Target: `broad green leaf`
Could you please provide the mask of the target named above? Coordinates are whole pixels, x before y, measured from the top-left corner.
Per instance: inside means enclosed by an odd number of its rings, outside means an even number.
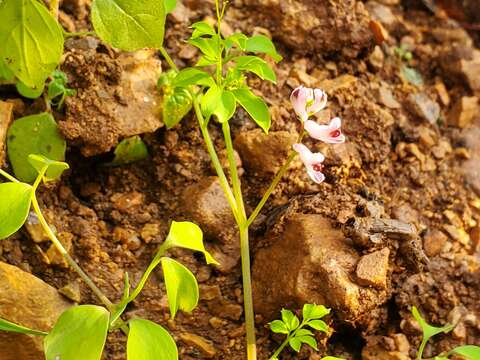
[[[268,55],[276,62],[282,61],[282,56],[277,53],[275,46],[271,40],[267,37],[263,35],[255,35],[247,40],[245,50],[249,52],[260,53],[264,53]]]
[[[222,89],[215,85],[210,88],[201,99],[201,105],[202,111],[207,119],[211,117],[209,116],[215,115],[220,123],[226,122],[234,115],[236,108],[236,103],[234,94],[230,91]]]
[[[19,94],[24,97],[31,99],[36,99],[40,97],[43,93],[44,88],[43,85],[39,87],[35,88],[31,88],[27,86],[20,81],[16,83],[16,88]]]
[[[218,35],[214,35],[213,37],[209,38],[200,38],[202,37],[188,39],[188,43],[198,48],[207,58],[212,59],[217,59],[220,51],[219,44]]]
[[[198,305],[199,293],[198,284],[194,276],[190,271],[190,270],[180,263],[168,257],[162,257],[161,262],[165,281],[171,316],[175,318],[177,311],[181,310],[185,312],[190,312]]]
[[[202,55],[199,59],[195,65],[197,67],[204,67],[216,64],[217,62],[218,61],[214,58],[210,58]]]
[[[169,333],[161,326],[150,321],[142,319],[134,319],[129,321],[129,326],[130,330],[128,335],[127,346],[127,360],[178,360],[178,351],[175,342]]]
[[[305,336],[313,336],[313,334],[310,330],[302,328],[301,328],[297,330],[295,334],[296,337]]]
[[[295,340],[296,339],[302,343],[304,343],[308,345],[315,350],[318,350],[318,347],[317,342],[313,336],[309,335],[303,335],[301,336],[295,336]]]
[[[77,360],[100,360],[101,358],[106,339],[109,326],[109,313],[105,308],[92,305],[79,305],[71,308],[67,310],[60,316],[51,332],[45,337],[44,344],[46,360],[56,360],[60,359]]]
[[[48,334],[42,331],[33,330],[28,328],[11,322],[3,319],[0,319],[0,330],[3,331],[11,332],[20,333],[39,336],[44,336]]]
[[[175,87],[171,93],[166,92],[163,98],[163,108],[162,113],[163,117],[163,121],[167,127],[169,129],[178,124],[190,111],[192,107],[192,97],[190,93],[187,88],[181,87]]]
[[[240,56],[232,59],[236,64],[236,67],[238,70],[251,72],[255,74],[263,80],[267,80],[273,83],[276,83],[276,77],[275,73],[271,67],[269,66],[267,62],[260,58],[256,56]]]
[[[158,48],[162,47],[164,37],[166,14],[164,0],[94,0],[92,4],[91,17],[92,23],[97,34],[103,41],[117,48],[128,51],[133,51],[145,48]]]
[[[176,8],[177,2],[176,0],[164,0],[165,8],[167,14],[170,13]]]
[[[302,315],[304,320],[319,319],[330,313],[330,309],[329,309],[322,305],[310,304],[306,304],[303,306]]]
[[[451,353],[456,353],[454,354],[460,355],[470,360],[479,360],[480,358],[480,347],[472,345],[463,345],[465,346],[460,346],[452,350]]]
[[[316,330],[328,333],[330,329],[329,327],[324,321],[320,320],[312,320],[307,323],[307,325],[310,327]]]
[[[37,0],[4,0],[0,5],[0,45],[0,59],[18,79],[28,87],[33,88],[41,88],[45,81],[59,63],[63,52],[63,33],[59,24],[42,3]]]
[[[190,26],[190,28],[194,29],[191,36],[191,40],[202,36],[208,35],[209,36],[213,36],[217,35],[215,30],[211,25],[204,21],[200,21],[195,23]]]
[[[15,76],[14,74],[6,65],[2,60],[0,57],[0,80],[11,81],[13,80]]]
[[[211,79],[211,75],[209,73],[193,68],[187,68],[180,71],[177,75],[174,80],[174,85],[180,87],[186,87],[190,85],[198,85],[213,84],[206,79]]]
[[[69,165],[64,162],[54,161],[47,158],[41,155],[30,154],[28,158],[29,163],[39,172],[46,166],[47,168],[45,175],[44,174],[43,180],[47,182],[52,181],[59,179],[65,170],[69,169]]]
[[[253,94],[250,89],[246,88],[240,88],[232,91],[237,101],[245,110],[258,125],[266,132],[267,134],[271,125],[271,118],[268,107],[264,101],[259,97]]]
[[[163,72],[160,76],[157,82],[157,87],[160,91],[161,90],[166,87],[168,88],[168,87],[172,85],[173,81],[177,75],[177,72],[174,70],[168,70],[170,71]]]
[[[1,183],[0,186],[0,239],[4,239],[18,231],[26,220],[30,209],[31,199],[33,193],[33,189],[30,185],[23,183],[15,183],[12,182],[8,183]]]
[[[22,181],[27,182],[33,182],[37,176],[37,172],[33,166],[29,163],[28,158],[30,154],[42,155],[54,161],[64,161],[65,157],[66,143],[60,134],[56,122],[50,113],[43,113],[21,118],[13,122],[8,131],[7,136],[7,144],[8,156],[16,177]]]
[[[297,329],[300,324],[298,317],[291,311],[286,309],[282,309],[281,312],[282,319],[285,324],[290,331]]]
[[[289,332],[288,328],[287,327],[283,321],[279,320],[276,320],[269,323],[269,324],[271,331],[275,333],[279,333],[288,334]]]
[[[412,313],[414,317],[421,327],[423,332],[423,337],[427,340],[436,335],[443,332],[444,333],[448,333],[456,326],[448,324],[442,327],[435,327],[428,324],[422,317],[415,306],[413,306],[412,309]]]
[[[227,48],[228,49],[232,48],[234,45],[238,48],[242,50],[246,49],[248,37],[242,33],[236,33],[234,34],[229,36],[225,39],[225,43]]]
[[[179,247],[201,252],[203,253],[205,257],[208,264],[218,264],[218,263],[205,248],[203,242],[203,234],[200,228],[196,224],[189,222],[177,222],[173,221],[171,225],[169,233],[165,242],[163,246],[167,249],[174,247]]]
[[[295,337],[289,339],[289,344],[292,349],[297,352],[299,352],[302,345],[302,344],[301,340]]]
[[[147,147],[143,141],[140,136],[137,135],[132,137],[122,140],[117,146],[114,151],[115,156],[113,161],[109,164],[115,166],[127,164],[142,160],[148,157],[148,151]]]

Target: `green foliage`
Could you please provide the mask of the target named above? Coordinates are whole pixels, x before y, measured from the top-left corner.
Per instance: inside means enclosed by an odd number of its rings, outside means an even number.
[[[47,113],[43,113],[35,115],[24,117],[17,120],[12,124],[7,133],[7,144],[8,156],[16,177],[22,181],[27,182],[33,182],[37,176],[37,172],[33,166],[29,163],[29,155],[34,154],[41,155],[54,161],[63,161],[65,157],[66,145],[65,141],[60,135],[55,121],[51,114]]]
[[[221,123],[227,122],[234,114],[236,109],[236,102],[235,95],[231,91],[223,89],[214,84],[212,87],[210,87],[201,100],[201,106],[204,117],[208,119],[213,115],[215,115],[218,121]]]
[[[91,18],[95,31],[103,41],[117,48],[128,51],[133,51],[145,48],[158,48],[162,47],[164,37],[166,14],[164,0],[139,0],[135,1],[127,0],[94,0],[92,4]],[[167,4],[171,9],[171,1]]]
[[[67,87],[68,80],[67,76],[63,71],[55,70],[51,76],[52,80],[49,82],[47,94],[49,99],[51,103],[59,109],[61,108],[67,96],[76,96],[76,91]]]
[[[459,355],[464,357],[467,359],[472,360],[476,360],[480,359],[480,347],[472,345],[464,345],[453,349],[450,353]]]
[[[170,13],[176,8],[177,2],[176,0],[164,0],[165,8],[166,13]]]
[[[31,200],[33,193],[33,189],[30,185],[23,183],[17,183],[12,182],[8,183],[1,183],[0,186],[0,239],[5,239],[19,230],[27,218],[30,208]]]
[[[137,135],[132,137],[122,140],[117,146],[114,151],[115,156],[113,161],[109,164],[115,166],[127,164],[142,160],[148,157],[148,151],[147,147],[143,141],[140,136]]]
[[[196,85],[213,86],[214,81],[210,74],[204,71],[194,68],[187,68],[182,70],[177,74],[173,80],[173,84],[177,87],[186,87],[192,85]]]
[[[9,321],[2,319],[0,319],[0,331],[4,331],[27,334],[31,335],[44,336],[48,334],[42,331],[33,330],[20,325],[15,324]]]
[[[256,56],[240,56],[232,59],[232,61],[236,63],[236,69],[242,71],[251,72],[255,74],[263,80],[267,80],[273,83],[276,83],[276,76],[274,72],[271,68],[266,61]]]
[[[215,36],[216,35],[216,31],[215,30],[211,25],[204,21],[200,21],[195,23],[190,26],[190,28],[194,29],[190,38],[190,39],[194,39],[207,35],[211,36]]]
[[[0,45],[0,61],[28,88],[42,88],[45,81],[59,63],[63,52],[63,33],[61,27],[42,3],[37,0],[4,0],[0,5]]]
[[[30,154],[28,157],[28,161],[35,169],[39,174],[45,168],[45,172],[43,176],[43,181],[46,182],[53,181],[59,179],[65,170],[69,169],[69,165],[67,163],[58,161],[51,160],[42,155]]]
[[[263,99],[253,94],[248,87],[237,89],[232,91],[235,97],[237,102],[244,108],[254,121],[267,133],[271,125],[271,119],[268,108],[266,104]]]
[[[0,59],[0,82],[1,80],[8,81],[12,81],[15,77],[14,73],[8,68],[1,58]]]
[[[36,99],[40,97],[43,93],[44,88],[43,86],[36,88],[32,88],[28,87],[20,81],[15,84],[18,92],[21,96],[31,99]]]
[[[161,260],[164,276],[169,304],[171,315],[173,319],[179,309],[186,312],[190,312],[197,306],[199,297],[199,291],[198,284],[194,276],[187,267],[172,259],[164,256]]]
[[[179,247],[201,252],[203,253],[206,259],[207,264],[218,264],[218,263],[205,248],[203,242],[203,234],[200,228],[196,224],[189,222],[177,222],[173,221],[168,235],[166,240],[163,245],[166,250],[173,247]]]
[[[106,340],[109,324],[109,313],[105,308],[92,305],[83,305],[73,307],[67,310],[60,316],[51,332],[45,337],[44,344],[46,360],[56,360],[60,359],[77,360],[100,360],[102,355],[104,345]]]
[[[418,71],[413,68],[406,66],[401,66],[400,71],[401,75],[405,80],[414,85],[419,86],[423,85],[423,79],[421,75]]]
[[[263,35],[255,35],[247,40],[246,43],[245,49],[247,52],[260,53],[264,53],[271,57],[276,63],[282,60],[282,56],[278,54],[275,47],[273,43],[270,39]]]
[[[127,360],[178,360],[178,351],[175,342],[169,333],[161,326],[150,321],[142,319],[134,319],[129,321],[129,326],[130,330],[128,335],[127,348]]]
[[[199,78],[199,75],[189,74],[186,72],[181,72],[177,75],[175,71],[169,71],[166,73],[162,74],[158,81],[158,87],[161,91],[162,95],[162,114],[164,123],[169,129],[178,124],[191,109],[192,107],[192,97],[189,90],[186,86],[190,85],[189,82]],[[178,83],[176,79],[179,75],[180,77]]]

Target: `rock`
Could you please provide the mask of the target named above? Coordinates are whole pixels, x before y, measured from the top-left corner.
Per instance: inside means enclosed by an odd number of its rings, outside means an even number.
[[[200,336],[190,333],[180,333],[180,340],[187,345],[192,346],[196,348],[201,351],[203,355],[207,358],[212,358],[216,355],[217,351],[213,345],[212,342]]]
[[[471,230],[470,234],[469,234],[472,241],[472,252],[475,253],[479,253],[480,255],[480,226],[476,226]]]
[[[474,118],[479,115],[479,111],[478,98],[474,96],[470,97],[464,96],[457,101],[448,114],[447,121],[450,126],[456,126],[454,127],[464,128],[471,124]]]
[[[439,80],[435,83],[435,89],[439,97],[439,98],[444,106],[448,106],[450,103],[450,97],[447,90],[445,85],[444,84],[444,83]]]
[[[418,93],[416,94],[410,94],[407,101],[408,109],[415,115],[422,119],[427,121],[432,124],[436,123],[440,115],[440,106],[434,101],[429,98],[426,94],[422,93]]]
[[[436,138],[436,133],[431,129],[425,126],[420,126],[416,129],[418,134],[420,144],[427,148],[429,148],[433,147],[436,143],[437,139]]]
[[[381,4],[375,1],[367,1],[366,7],[370,14],[373,19],[378,21],[388,27],[391,27],[397,23],[398,21],[397,17],[393,13],[390,7]]]
[[[209,302],[208,306],[211,313],[216,316],[222,318],[237,321],[240,319],[243,313],[243,308],[241,305],[229,301],[222,298],[221,300]]]
[[[433,257],[438,255],[441,253],[444,246],[448,239],[444,233],[440,231],[435,229],[427,232],[423,239],[423,243],[425,252],[428,257]]]
[[[341,0],[333,2],[324,0],[313,2],[309,0],[301,0],[293,2],[288,2],[276,0],[246,0],[242,2],[249,7],[250,12],[249,16],[253,24],[262,24],[271,31],[273,36],[278,38],[289,47],[300,53],[306,54],[340,52],[349,57],[355,57],[361,50],[370,46],[372,42],[372,35],[368,28],[369,14],[361,1]]]
[[[25,223],[25,228],[30,236],[30,237],[34,242],[39,243],[47,241],[49,241],[49,237],[48,236],[44,230],[35,212],[31,211],[29,214],[27,219]],[[54,233],[56,232],[55,230]]]
[[[351,276],[355,270],[359,255],[346,241],[342,231],[333,228],[329,220],[320,215],[294,214],[288,221],[283,232],[276,235],[271,235],[271,247],[260,249],[256,254],[253,267],[253,290],[256,311],[268,318],[276,317],[282,307],[298,307],[307,302],[321,304],[334,308],[336,313],[342,317],[351,320],[356,319],[360,313],[366,312],[380,305],[385,299],[384,295],[369,289],[360,287],[351,280]]]
[[[269,175],[274,174],[285,161],[298,135],[285,131],[270,132],[267,136],[260,128],[254,130],[240,133],[235,140],[235,146],[240,155],[242,161],[245,165],[246,169],[262,175]]]
[[[113,207],[121,212],[126,213],[133,213],[137,212],[139,207],[144,203],[144,196],[141,192],[133,191],[132,192],[122,193],[116,193],[109,199],[113,202]]]
[[[215,299],[219,299],[222,296],[220,287],[217,285],[200,285],[199,289],[200,291],[200,299],[203,300],[210,301]]]
[[[358,79],[351,75],[346,74],[338,77],[334,79],[327,79],[322,81],[319,85],[320,89],[321,88],[331,96],[334,92],[353,87],[357,83]]]
[[[362,350],[362,360],[409,360],[411,359],[409,355],[410,345],[404,334],[395,334],[393,339],[389,337],[377,336],[367,336],[367,343]]]
[[[374,49],[370,55],[369,56],[369,63],[376,71],[380,70],[383,66],[385,57],[383,52],[380,47],[381,46],[376,45]]]
[[[52,243],[46,253],[46,256],[51,264],[60,266],[67,269],[69,265],[62,254],[58,251],[56,247]],[[67,232],[61,232],[56,235],[58,239],[68,253],[70,254],[73,246],[72,242],[74,234]]]
[[[48,331],[52,328],[60,314],[72,305],[52,287],[36,277],[13,266],[0,262],[0,317],[18,324],[37,330]],[[2,360],[35,360],[44,359],[43,348],[43,338],[5,332],[0,332],[0,346],[2,350]]]
[[[451,153],[453,149],[452,148],[449,141],[445,140],[440,140],[438,144],[430,149],[432,150],[432,154],[435,158],[439,160],[444,159],[447,155]]]
[[[0,167],[3,167],[5,160],[5,156],[6,154],[5,149],[5,145],[8,128],[13,120],[13,112],[14,104],[10,102],[0,101]]]
[[[378,91],[378,99],[382,104],[391,109],[397,109],[401,107],[400,103],[394,98],[392,92],[385,86],[381,86]]]
[[[69,299],[77,303],[81,303],[81,294],[79,282],[76,281],[69,283],[57,291]]]
[[[462,228],[458,227],[449,224],[445,224],[444,223],[443,228],[450,236],[453,240],[457,241],[463,245],[465,246],[469,246],[470,244],[470,238],[469,234]]]
[[[386,289],[387,285],[388,263],[390,251],[387,247],[383,249],[364,256],[361,258],[357,265],[356,272],[358,283],[363,286],[371,286],[382,289]]]
[[[480,197],[480,168],[478,165],[480,162],[480,127],[467,128],[463,133],[466,146],[470,151],[470,159],[464,161],[462,166],[462,170],[467,182]]]
[[[369,27],[372,31],[374,35],[375,41],[377,45],[380,45],[387,41],[389,37],[389,35],[387,31],[379,21],[371,20],[369,23]]]
[[[141,238],[143,239],[146,244],[150,243],[153,239],[159,235],[160,231],[160,225],[155,223],[149,223],[144,225],[140,233]]]

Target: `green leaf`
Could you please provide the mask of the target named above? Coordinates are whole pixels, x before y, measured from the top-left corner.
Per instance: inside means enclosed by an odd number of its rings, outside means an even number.
[[[92,23],[97,34],[103,41],[117,48],[128,51],[133,51],[145,48],[158,48],[162,47],[164,37],[166,14],[164,0],[94,0],[92,4],[91,17]]]
[[[268,107],[262,98],[255,95],[247,88],[240,88],[232,91],[237,101],[247,112],[256,123],[266,132],[267,134],[271,125],[271,118]]]
[[[479,360],[480,358],[480,347],[472,345],[463,345],[465,346],[460,346],[453,349],[451,352],[461,356],[465,357],[470,360]]]
[[[330,309],[329,309],[322,305],[310,304],[306,304],[303,306],[302,315],[304,320],[319,319],[330,313]]]
[[[169,129],[173,127],[179,123],[190,111],[192,107],[192,98],[190,93],[187,88],[181,87],[175,87],[172,92],[166,92],[163,98],[163,108],[162,113],[163,117],[163,121],[167,127]]]
[[[14,73],[10,70],[2,60],[0,57],[0,80],[11,81],[12,81],[15,77]]]
[[[307,325],[310,327],[316,330],[321,331],[327,333],[329,333],[330,329],[329,327],[324,321],[320,320],[312,320],[307,323]]]
[[[217,35],[215,30],[211,25],[204,21],[194,23],[189,27],[195,30],[192,32],[191,39],[194,39],[203,36],[207,35],[208,36],[213,36]]]
[[[214,35],[213,37],[209,38],[200,38],[202,37],[188,39],[188,43],[198,48],[207,58],[212,59],[217,59],[220,50],[219,46],[218,35]]]
[[[63,33],[59,24],[42,3],[37,0],[4,0],[0,5],[0,45],[0,59],[17,78],[29,88],[41,88],[45,81],[59,63],[63,52]]]
[[[179,247],[201,252],[203,253],[206,259],[207,264],[218,264],[218,263],[205,248],[203,242],[203,234],[200,228],[196,224],[189,222],[177,222],[173,221],[171,225],[169,233],[165,242],[163,246],[167,249],[174,247]]]
[[[302,329],[298,329],[295,334],[296,337],[307,336],[312,336],[314,335],[311,331],[307,329],[301,328]]]
[[[44,88],[43,85],[39,87],[35,88],[31,88],[27,86],[20,81],[16,83],[16,88],[19,94],[24,97],[31,99],[36,99],[40,97],[43,93]]]
[[[227,122],[234,114],[236,109],[236,103],[234,94],[230,91],[222,89],[215,85],[210,88],[201,99],[201,105],[202,111],[207,119],[214,115],[216,116],[218,121],[221,123]]]
[[[129,164],[138,161],[142,160],[148,157],[148,151],[147,147],[143,141],[140,136],[137,135],[132,137],[124,139],[118,144],[114,151],[115,156],[113,161],[109,164],[115,166]]]
[[[15,183],[12,182],[8,183],[1,183],[0,186],[0,239],[5,239],[19,230],[26,220],[30,209],[31,199],[33,193],[33,189],[30,185],[23,183]]]
[[[165,10],[167,14],[173,12],[174,9],[176,8],[177,2],[176,0],[164,0],[165,2],[164,1],[165,6]]]
[[[198,61],[195,65],[197,67],[204,67],[216,64],[217,62],[218,61],[214,58],[210,58],[206,56],[200,56],[199,60]]]
[[[402,77],[407,81],[414,85],[419,86],[423,85],[424,81],[421,75],[418,71],[413,68],[403,65],[400,70],[401,72]]]
[[[255,35],[247,40],[245,50],[249,52],[260,53],[264,53],[268,55],[276,62],[282,61],[282,56],[277,53],[275,46],[271,40],[267,37],[263,35]]]
[[[238,70],[251,72],[255,74],[263,80],[267,80],[273,83],[276,83],[276,77],[275,73],[271,67],[269,66],[267,62],[260,58],[256,56],[240,56],[232,59],[236,64],[236,67]]]
[[[47,88],[48,88],[47,94],[49,99],[51,103],[59,108],[62,106],[66,96],[74,96],[76,93],[76,91],[67,87],[68,79],[65,73],[61,71],[57,70],[52,73],[52,81],[50,81]],[[53,100],[59,98],[58,102]]]
[[[295,337],[290,339],[289,340],[289,344],[292,349],[297,352],[299,352],[302,345],[302,344],[301,340]]]
[[[236,33],[229,36],[225,39],[226,48],[229,49],[233,47],[234,45],[238,48],[243,51],[246,49],[248,37],[242,33]]]
[[[39,173],[45,167],[47,167],[46,172],[43,178],[44,182],[53,181],[59,179],[65,170],[69,169],[69,165],[64,162],[54,161],[47,158],[41,155],[31,154],[27,157],[29,162]]]
[[[162,90],[163,88],[172,86],[173,81],[177,75],[177,72],[174,70],[169,70],[167,71],[162,73],[159,78],[157,82],[157,89]]]
[[[318,350],[318,347],[317,342],[313,336],[307,335],[303,335],[305,336],[295,336],[295,340],[296,339],[302,343],[304,343],[308,345],[315,350]]]
[[[11,322],[3,319],[0,319],[0,330],[3,331],[11,332],[20,333],[39,336],[44,336],[48,334],[42,331],[33,330],[28,328]]]
[[[291,311],[286,309],[282,309],[281,312],[282,319],[285,324],[290,331],[297,329],[300,324],[298,317]]]
[[[21,118],[13,122],[8,131],[7,136],[7,144],[8,156],[16,177],[22,181],[27,182],[33,182],[37,176],[37,172],[33,166],[29,163],[28,156],[32,154],[42,155],[54,161],[64,161],[65,157],[66,143],[59,133],[57,125],[51,114],[47,113],[43,113]]]
[[[101,358],[107,335],[109,324],[109,313],[105,308],[92,305],[82,305],[73,307],[67,310],[60,316],[51,332],[45,337],[44,344],[46,360],[56,360],[60,359],[77,360],[100,360]]]
[[[287,327],[283,321],[279,320],[276,320],[269,323],[269,324],[271,331],[275,333],[279,333],[288,334],[289,332],[288,328]]]
[[[448,324],[442,327],[435,327],[428,324],[422,317],[415,306],[413,306],[411,311],[414,317],[421,327],[423,332],[423,336],[426,342],[427,341],[432,337],[440,333],[448,333],[456,326]]]
[[[129,321],[130,330],[128,335],[127,346],[127,360],[178,360],[178,351],[175,342],[169,333],[161,326],[150,321],[142,319],[134,319]]]
[[[168,257],[163,257],[161,260],[163,270],[171,316],[174,318],[179,309],[186,312],[190,312],[197,306],[199,297],[199,291],[197,282],[190,270],[180,263]]]
[[[174,80],[174,85],[180,87],[186,87],[192,85],[212,85],[212,82],[206,79],[211,79],[213,80],[210,74],[204,71],[199,70],[194,68],[187,68],[180,71],[177,75]]]

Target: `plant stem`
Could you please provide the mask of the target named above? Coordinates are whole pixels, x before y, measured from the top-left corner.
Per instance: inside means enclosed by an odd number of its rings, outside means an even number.
[[[96,34],[94,31],[90,31],[74,32],[70,32],[64,31],[64,36],[65,38],[76,37],[93,36],[97,35]]]
[[[0,169],[0,175],[4,176],[6,178],[12,182],[20,183],[19,182],[19,180],[18,180],[6,172],[4,170]]]
[[[422,356],[423,356],[424,349],[428,341],[428,337],[427,339],[423,338],[420,346],[417,353],[416,360],[422,360]]]
[[[170,68],[178,72],[179,69],[178,68],[171,57],[170,56],[163,46],[158,49],[166,61]]]
[[[223,4],[222,8],[222,12],[220,12],[220,9],[219,0],[215,0],[216,7],[217,21],[217,26],[218,46],[219,52],[217,55],[218,57],[216,69],[216,76],[217,86],[221,86],[222,81],[223,63],[222,54],[223,56],[223,49],[221,48],[222,44],[221,37],[221,23],[225,7]]]
[[[243,198],[241,190],[241,184],[239,179],[235,157],[235,153],[231,137],[230,127],[228,122],[224,122],[222,126],[226,147],[232,182],[233,191],[237,205],[240,216],[242,216],[240,225],[244,225],[246,218],[245,210],[244,205]]]
[[[274,360],[278,359],[279,354],[283,351],[283,349],[287,346],[290,339],[290,338],[289,334],[286,338],[269,359],[270,360]]]

